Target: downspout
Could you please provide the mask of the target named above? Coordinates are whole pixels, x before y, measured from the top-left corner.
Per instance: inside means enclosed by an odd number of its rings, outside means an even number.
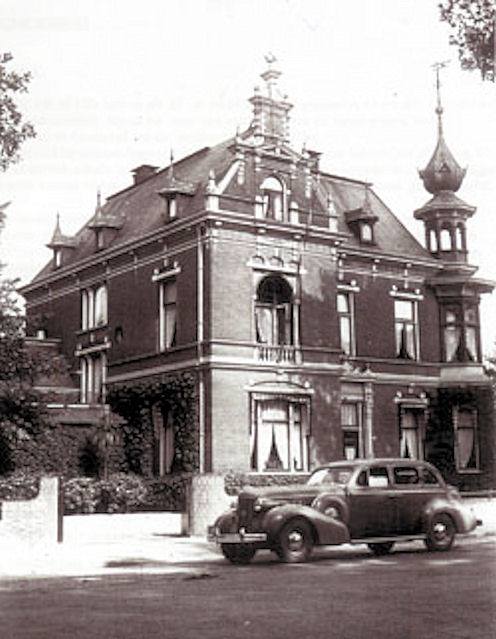
[[[205,390],[204,371],[202,367],[204,332],[204,252],[203,236],[204,227],[200,226],[197,230],[197,362],[198,368],[199,400],[199,473],[205,472]]]

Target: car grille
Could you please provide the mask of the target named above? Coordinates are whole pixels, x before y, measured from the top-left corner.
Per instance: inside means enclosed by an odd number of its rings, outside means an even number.
[[[238,499],[238,510],[239,526],[250,530],[252,524],[253,518],[253,513],[254,497],[247,497],[239,496]]]

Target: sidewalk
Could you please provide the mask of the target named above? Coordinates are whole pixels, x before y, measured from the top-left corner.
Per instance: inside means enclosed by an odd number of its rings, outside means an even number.
[[[71,576],[88,577],[132,572],[152,574],[176,572],[197,572],[200,563],[223,561],[222,556],[217,548],[203,537],[186,537],[180,535],[182,517],[174,513],[140,513],[136,514],[94,515],[69,516],[64,518],[64,542],[50,546],[36,544],[35,539],[29,546],[16,544],[4,545],[0,564],[0,578]],[[487,536],[496,536],[496,499],[481,499],[471,498],[464,501],[484,523],[471,534],[479,538]]]

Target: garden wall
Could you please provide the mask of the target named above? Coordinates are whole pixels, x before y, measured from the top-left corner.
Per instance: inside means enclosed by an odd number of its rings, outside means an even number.
[[[63,541],[63,529],[62,506],[60,494],[60,483],[58,477],[46,477],[40,479],[40,486],[38,495],[30,500],[7,501],[0,502],[0,542],[12,541],[24,543],[54,543]]]

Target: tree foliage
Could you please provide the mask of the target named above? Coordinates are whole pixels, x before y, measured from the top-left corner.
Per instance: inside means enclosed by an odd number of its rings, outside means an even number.
[[[15,100],[16,94],[26,92],[31,76],[29,72],[20,73],[10,70],[6,67],[14,57],[9,53],[0,53],[0,170],[4,171],[19,159],[19,149],[24,141],[36,135],[33,125],[23,119]]]
[[[441,20],[447,22],[451,28],[450,43],[457,46],[460,62],[463,69],[473,70],[478,68],[483,80],[495,81],[495,33],[496,5],[495,0],[443,0],[439,5]]]

